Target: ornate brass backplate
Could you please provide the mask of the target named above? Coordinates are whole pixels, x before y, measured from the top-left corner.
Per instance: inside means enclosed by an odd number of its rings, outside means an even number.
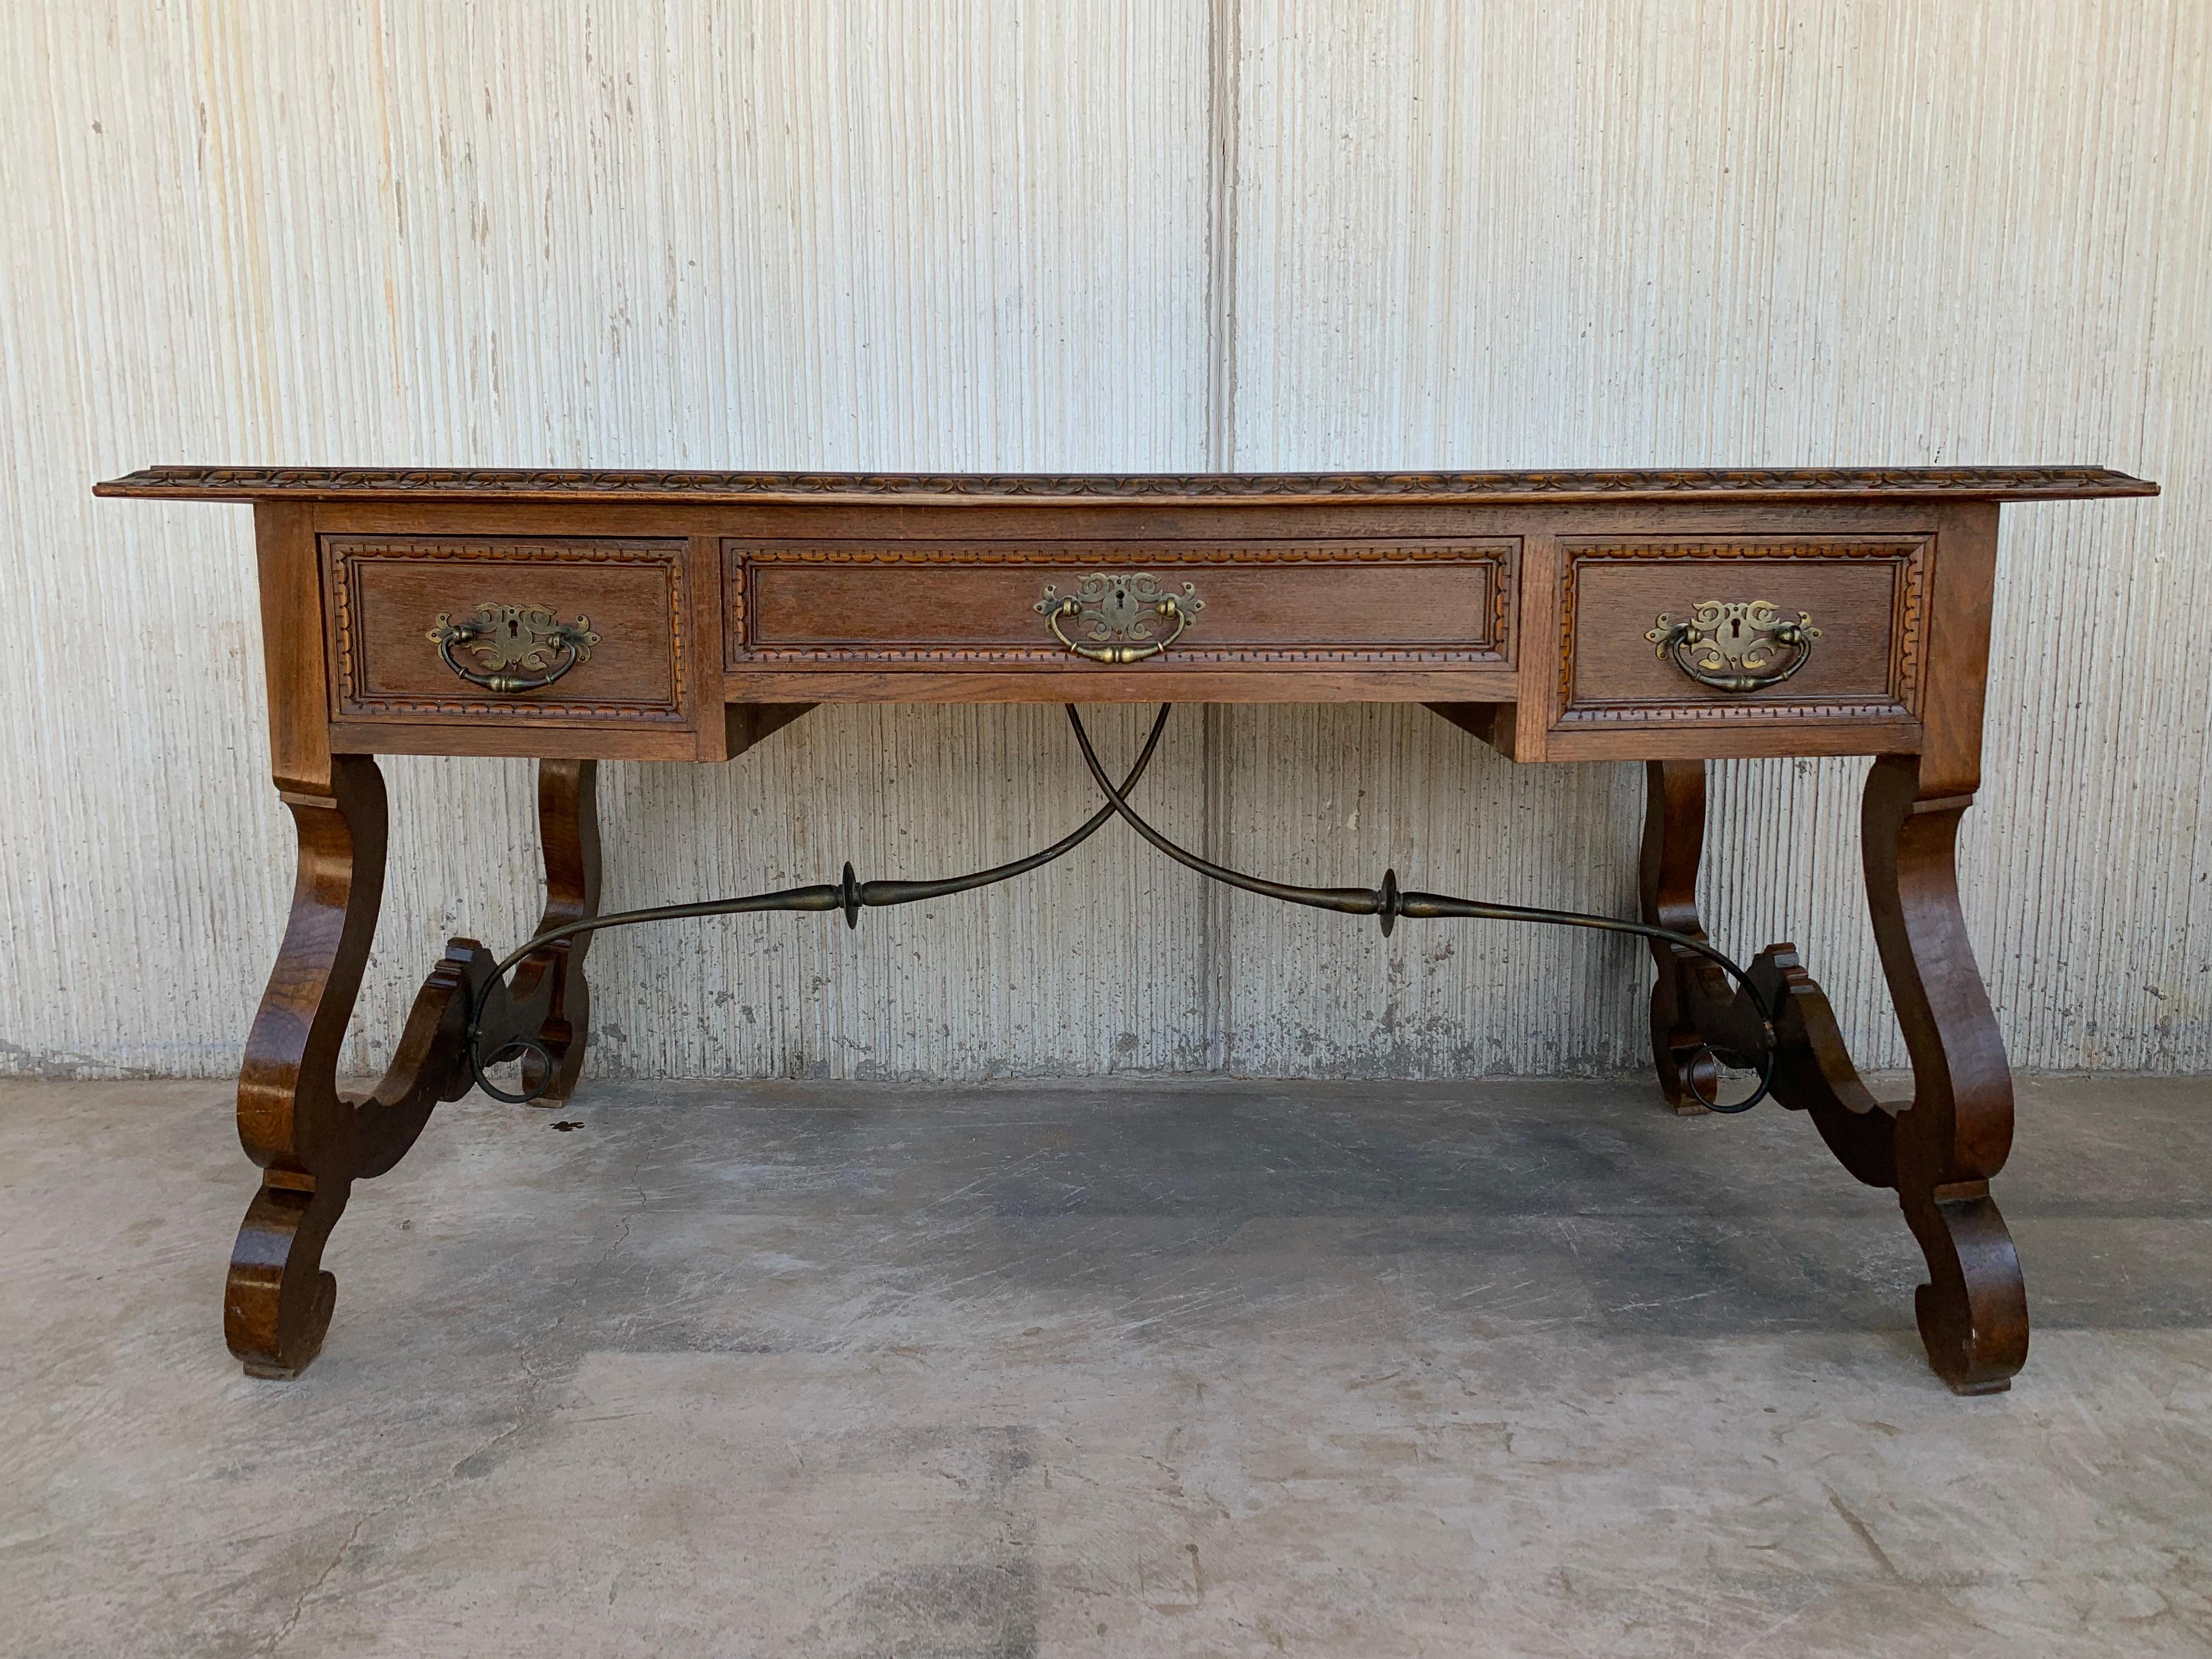
[[[1164,592],[1151,572],[1115,573],[1097,572],[1080,578],[1075,592],[1063,595],[1050,583],[1033,609],[1046,617],[1050,632],[1070,651],[1092,660],[1116,664],[1133,662],[1161,653],[1176,641],[1205,605],[1188,581],[1182,584],[1180,593]],[[1073,620],[1088,644],[1077,641],[1063,631],[1062,623]],[[1162,638],[1155,630],[1171,620],[1174,628]]]
[[[503,693],[533,690],[552,684],[578,663],[587,659],[602,636],[591,629],[588,617],[580,615],[572,623],[561,622],[549,605],[479,604],[473,617],[455,623],[449,613],[440,613],[424,637],[438,646],[446,663],[464,680]],[[453,648],[458,644],[478,657],[483,672],[472,671],[454,659]],[[502,672],[519,668],[532,672],[528,677]]]
[[[1729,692],[1746,692],[1777,684],[1793,676],[1809,659],[1813,642],[1823,636],[1807,612],[1796,612],[1794,619],[1768,600],[1699,601],[1688,619],[1679,621],[1662,612],[1645,636],[1662,660],[1670,657],[1682,672],[1702,684]]]

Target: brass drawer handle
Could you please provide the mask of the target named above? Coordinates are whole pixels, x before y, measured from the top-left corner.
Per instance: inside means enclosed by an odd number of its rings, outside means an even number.
[[[1688,619],[1676,622],[1667,612],[1657,616],[1656,627],[1645,634],[1661,660],[1670,658],[1682,672],[1700,684],[1723,692],[1743,693],[1773,686],[1790,678],[1809,660],[1814,641],[1823,636],[1807,612],[1797,611],[1794,622],[1770,601],[1700,601]]]
[[[1046,617],[1049,630],[1066,649],[1089,660],[1117,665],[1136,662],[1162,653],[1180,637],[1204,604],[1188,581],[1182,584],[1180,594],[1163,592],[1152,573],[1109,574],[1102,572],[1081,577],[1076,592],[1063,596],[1049,583],[1033,609]],[[1091,644],[1070,639],[1061,624],[1069,618],[1079,618]],[[1152,637],[1155,623],[1172,619],[1175,629],[1164,638]]]
[[[586,660],[602,636],[590,629],[588,617],[580,614],[574,623],[558,622],[550,606],[483,604],[477,607],[475,617],[455,623],[448,613],[440,613],[425,637],[438,645],[442,659],[462,680],[501,694],[529,693],[553,684],[578,663]],[[480,658],[483,673],[465,666],[454,655],[455,646],[463,646]],[[537,671],[532,678],[501,672],[517,668]]]

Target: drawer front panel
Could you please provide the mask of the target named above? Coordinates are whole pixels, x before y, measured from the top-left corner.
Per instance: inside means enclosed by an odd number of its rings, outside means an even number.
[[[1690,541],[1565,541],[1558,727],[1903,719],[1917,715],[1929,546],[1923,537],[1850,538],[1752,538]],[[1796,623],[1802,613],[1818,633],[1802,650],[1782,643],[1750,650],[1763,619]],[[1669,625],[1697,618],[1700,605],[1718,646],[1674,652],[1665,644]],[[1703,684],[1682,665],[1683,658],[1717,678],[1763,678],[1790,667],[1788,677],[1744,689]],[[1773,610],[1752,613],[1748,633],[1744,607],[1763,604]]]
[[[384,538],[324,537],[335,717],[382,720],[466,717],[536,722],[684,724],[689,676],[684,541],[605,538]],[[568,655],[556,642],[531,651],[532,615],[587,629],[592,636],[554,683],[535,690],[505,690],[470,683],[454,672],[431,635],[441,619],[478,623],[489,631],[453,647],[453,659],[480,677],[533,679],[562,665]]]
[[[882,668],[1057,667],[1075,662],[1038,608],[1048,594],[1074,595],[1086,577],[1153,577],[1159,592],[1181,597],[1187,582],[1199,605],[1169,651],[1139,665],[1264,666],[1272,663],[1498,665],[1505,660],[1516,538],[1490,540],[1141,544],[1121,543],[1060,544],[1010,549],[821,541],[726,543],[729,666],[863,664]]]

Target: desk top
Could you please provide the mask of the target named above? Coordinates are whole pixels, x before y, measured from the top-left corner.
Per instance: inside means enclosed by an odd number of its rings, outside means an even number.
[[[1132,501],[1160,502],[1413,501],[1446,502],[1679,500],[1777,501],[1865,497],[2002,501],[2155,495],[2158,484],[2096,466],[1645,470],[1249,474],[1239,473],[1089,475],[465,469],[251,468],[168,465],[145,469],[94,486],[100,496],[245,501],[264,500],[381,501],[483,500],[727,502],[902,499],[945,502]]]

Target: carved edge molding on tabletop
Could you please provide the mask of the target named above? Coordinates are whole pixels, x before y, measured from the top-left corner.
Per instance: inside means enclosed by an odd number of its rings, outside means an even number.
[[[1073,475],[772,472],[607,470],[249,468],[173,466],[148,468],[94,486],[102,496],[496,493],[663,497],[837,495],[988,497],[1264,499],[1277,496],[1419,496],[1475,498],[1755,493],[1813,496],[1865,494],[2037,496],[2156,495],[2155,484],[2104,468],[2079,466],[1851,469],[1682,469],[1380,473]]]

